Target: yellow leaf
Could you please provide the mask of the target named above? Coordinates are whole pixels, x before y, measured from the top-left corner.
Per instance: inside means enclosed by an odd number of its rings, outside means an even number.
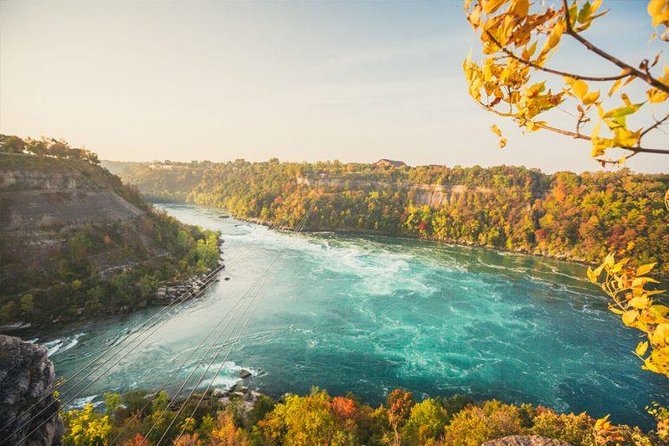
[[[651,21],[653,26],[657,26],[661,24],[669,27],[669,3],[665,0],[650,0],[647,7],[647,11],[651,17]]]
[[[638,287],[642,287],[647,283],[659,283],[658,281],[649,277],[636,277],[632,282],[632,287],[634,288]]]
[[[483,9],[484,13],[489,14],[491,14],[498,10],[502,5],[508,1],[509,0],[483,0]]]
[[[499,146],[500,148],[504,148],[507,144],[507,140],[503,135],[500,128],[497,125],[493,124],[490,128],[492,132],[500,138],[499,141]]]
[[[612,273],[616,273],[622,270],[623,266],[630,260],[626,258],[624,258],[611,267],[611,271]]]
[[[581,80],[577,80],[572,78],[566,77],[565,80],[570,86],[573,93],[578,99],[583,100],[586,95],[587,95],[588,91],[588,84]]]
[[[467,16],[467,18],[471,24],[475,29],[478,28],[481,22],[480,20],[481,14],[481,7],[478,3],[473,9]]]
[[[608,420],[610,416],[611,415],[606,415],[605,417],[601,418],[596,421],[595,428],[596,430],[600,430],[609,426],[610,426],[610,422]]]
[[[529,9],[529,0],[512,0],[512,2],[509,11],[519,17],[523,17],[527,16]]]
[[[629,310],[625,312],[624,312],[622,316],[622,320],[624,324],[628,326],[632,324],[638,318],[639,314],[640,313],[636,310]]]
[[[659,317],[666,317],[667,314],[669,314],[669,307],[664,305],[658,304],[656,304],[651,307],[649,311],[655,315]]]
[[[561,20],[554,25],[550,32],[542,49],[542,54],[546,54],[552,49],[557,46],[565,29],[565,23]]]
[[[591,5],[591,10],[593,13],[598,10],[601,5],[602,1],[603,0],[594,0]]]
[[[641,133],[640,131],[631,131],[625,128],[618,127],[614,129],[615,136],[614,141],[614,145],[621,147],[633,147],[638,144]]]
[[[592,91],[587,94],[582,98],[582,102],[586,105],[589,105],[594,103],[599,99],[600,93],[599,91]]]
[[[646,352],[648,348],[649,345],[648,342],[639,342],[635,350],[635,353],[639,356],[643,356]]]
[[[623,79],[620,79],[616,80],[610,89],[608,93],[608,96],[612,96],[619,88],[621,84],[621,80]]]
[[[612,305],[609,305],[609,310],[614,313],[618,315],[622,315],[624,313],[623,310],[620,309]]]
[[[647,308],[650,303],[650,300],[645,296],[638,296],[633,298],[629,301],[629,305],[634,308],[642,310],[643,309]]]
[[[652,88],[646,91],[650,103],[661,103],[665,101],[666,101],[669,96],[667,93],[655,88]]]
[[[646,274],[652,270],[656,264],[657,263],[652,263],[650,264],[645,264],[638,267],[636,271],[636,275],[638,276],[642,276]]]
[[[536,41],[531,45],[522,50],[522,59],[527,60],[529,60],[533,55],[536,50],[538,41]]]

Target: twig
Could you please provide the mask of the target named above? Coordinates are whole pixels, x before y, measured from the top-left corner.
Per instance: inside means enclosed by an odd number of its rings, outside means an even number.
[[[485,33],[499,48],[503,52],[508,56],[522,63],[535,69],[549,73],[581,80],[601,82],[613,81],[622,79],[628,76],[628,72],[613,76],[605,76],[601,77],[595,76],[585,76],[544,67],[531,61],[529,61],[518,56],[510,50],[502,46],[494,37],[490,32],[486,30]]]
[[[633,75],[643,80],[650,85],[664,92],[669,93],[669,85],[665,85],[657,79],[651,76],[649,72],[644,73],[644,72],[626,63],[597,47],[589,41],[581,36],[578,32],[574,31],[571,25],[570,20],[569,8],[567,0],[563,0],[563,6],[565,13],[566,28],[565,33],[569,35],[586,47],[589,50],[616,65],[624,70],[630,70],[626,75]]]
[[[534,122],[534,125],[540,128],[577,139],[581,139],[591,141],[592,137],[591,136],[551,126],[547,124],[538,122]],[[614,148],[619,148],[621,149],[639,153],[649,153],[669,155],[669,149],[658,149],[636,146],[617,146]],[[509,117],[519,121],[520,125],[525,125],[528,120],[511,113],[505,113],[495,109],[479,101],[480,106],[502,117]],[[657,123],[651,127],[656,127],[660,125],[659,124]],[[669,118],[669,117],[665,117],[662,122]]]

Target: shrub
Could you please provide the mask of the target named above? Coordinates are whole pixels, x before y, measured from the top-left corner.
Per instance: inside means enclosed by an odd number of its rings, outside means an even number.
[[[551,410],[545,409],[538,409],[538,413],[534,420],[534,425],[531,431],[534,434],[557,439],[567,442],[575,446],[594,446],[594,427],[595,421],[591,417],[584,413],[578,415],[572,414],[558,414]]]
[[[445,428],[444,446],[477,446],[486,441],[510,435],[523,433],[521,410],[516,406],[508,405],[495,400],[485,402],[482,406],[468,406],[454,416],[450,424]]]
[[[447,421],[447,412],[438,402],[433,399],[427,399],[412,407],[410,416],[402,431],[402,444],[409,446],[419,446],[435,444],[436,440],[443,434],[444,428]]]

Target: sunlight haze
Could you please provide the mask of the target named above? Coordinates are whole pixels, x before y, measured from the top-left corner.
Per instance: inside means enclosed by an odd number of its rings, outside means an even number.
[[[203,159],[221,161],[243,158],[254,161],[276,158],[291,161],[337,159],[344,161],[369,162],[382,158],[401,159],[410,164],[483,165],[520,164],[550,172],[558,170],[599,170],[599,165],[590,158],[589,144],[545,133],[525,135],[482,110],[469,98],[461,64],[476,39],[466,22],[460,1],[430,2],[136,2],[117,1],[71,2],[1,1],[1,132],[26,137],[54,136],[98,152],[102,159],[139,161],[159,159],[182,160]],[[625,56],[629,48],[647,47],[650,55],[655,45],[644,40],[649,20],[643,3],[618,3],[607,20],[638,30],[623,42],[600,27],[591,31],[595,40]],[[648,155],[630,160],[628,166],[642,172],[669,172],[668,157]],[[488,127],[496,122],[509,137],[508,147],[501,151]],[[573,50],[568,59],[577,61],[581,55]]]

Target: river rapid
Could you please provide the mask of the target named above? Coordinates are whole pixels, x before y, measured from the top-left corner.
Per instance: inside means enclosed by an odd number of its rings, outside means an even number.
[[[226,265],[222,280],[209,288],[203,297],[171,309],[155,308],[117,318],[43,331],[31,337],[48,347],[59,375],[68,378],[85,369],[64,385],[62,399],[80,404],[87,401],[100,402],[102,392],[166,388],[173,392],[185,382],[183,395],[194,387],[226,387],[238,381],[241,368],[254,373],[246,383],[276,397],[286,392],[304,393],[316,385],[336,395],[352,391],[371,404],[380,403],[391,389],[404,386],[419,398],[464,393],[479,399],[497,398],[507,402],[526,402],[545,405],[566,412],[587,412],[596,417],[611,413],[614,421],[651,427],[651,420],[643,408],[652,401],[669,404],[667,380],[644,370],[632,352],[639,339],[637,332],[626,328],[607,309],[605,298],[586,279],[584,266],[534,257],[399,238],[287,233],[221,216],[221,211],[192,206],[162,205],[163,209],[182,221],[221,231],[225,242],[222,247]],[[207,337],[228,313],[240,321],[251,315],[243,332],[221,331],[222,338]],[[96,370],[106,356],[94,362],[106,349],[119,355]],[[142,325],[152,318],[162,323]],[[195,349],[206,338],[203,349]],[[205,356],[209,344],[214,348]]]

